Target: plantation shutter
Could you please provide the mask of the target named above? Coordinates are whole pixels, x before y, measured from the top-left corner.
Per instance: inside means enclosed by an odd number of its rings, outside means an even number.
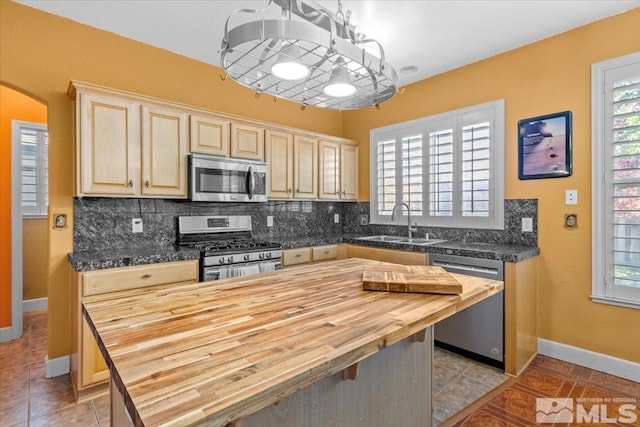
[[[454,185],[453,156],[453,128],[429,132],[429,139],[429,215],[436,217],[449,217],[453,216],[453,197]]]
[[[395,139],[381,141],[377,145],[377,215],[382,216],[390,216],[396,199],[396,143]]]
[[[605,203],[607,207],[607,213],[605,245],[607,264],[605,268],[605,288],[606,295],[616,299],[640,299],[640,62],[622,67],[613,68],[605,73],[604,130],[607,163],[605,171]]]
[[[483,122],[462,127],[462,174],[461,179],[462,191],[461,195],[462,201],[461,212],[463,216],[472,217],[488,217],[490,213],[490,165],[490,122]]]
[[[23,216],[46,216],[48,203],[48,167],[47,163],[48,151],[48,137],[46,129],[39,126],[34,126],[20,125],[21,169],[21,176],[22,208]]]
[[[423,181],[422,177],[423,155],[423,139],[421,134],[418,134],[402,138],[402,202],[407,203],[410,207],[412,217],[421,216],[423,208]]]

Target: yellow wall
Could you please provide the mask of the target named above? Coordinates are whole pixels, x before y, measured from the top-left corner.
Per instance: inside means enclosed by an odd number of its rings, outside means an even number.
[[[344,136],[362,141],[360,152],[360,195],[369,195],[369,147],[367,143],[370,129],[501,98],[506,99],[506,173],[505,194],[507,198],[535,198],[539,200],[539,245],[541,253],[539,263],[538,330],[542,338],[634,361],[640,363],[640,327],[640,310],[593,303],[589,297],[591,292],[590,169],[591,120],[591,64],[640,50],[640,7],[631,11],[422,81],[407,87],[404,93],[383,104],[381,110],[369,109],[344,113]],[[517,172],[517,122],[521,119],[566,110],[573,111],[573,148],[574,174],[568,178],[520,181]],[[579,229],[570,231],[563,228],[563,213],[578,213]],[[564,206],[565,189],[578,189],[579,206]]]
[[[342,123],[339,112],[307,108],[303,113],[299,105],[265,96],[255,100],[253,92],[238,85],[229,79],[222,82],[219,69],[203,63],[42,12],[10,1],[0,0],[0,82],[32,94],[48,105],[49,147],[49,167],[50,225],[52,213],[64,213],[73,221],[73,150],[72,103],[66,94],[69,81],[74,79],[251,118],[298,127],[333,135],[342,135]],[[69,268],[66,254],[72,250],[72,226],[61,230],[51,230],[49,237],[48,283],[49,359],[70,354],[69,317]],[[219,48],[215,41],[201,41],[210,44],[213,51]]]
[[[506,158],[506,197],[511,198],[539,198],[540,287],[539,326],[540,337],[639,362],[640,356],[631,344],[640,340],[640,310],[590,303],[590,64],[638,50],[640,45],[640,8],[412,85],[382,108],[340,113],[309,108],[301,112],[298,105],[265,97],[255,100],[252,92],[229,81],[221,82],[217,68],[16,4],[0,0],[0,81],[33,94],[48,104],[50,141],[50,212],[66,213],[72,220],[72,119],[71,102],[65,94],[69,79],[75,79],[258,119],[361,140],[360,193],[366,199],[369,190],[368,129],[500,98],[506,98],[507,143]],[[517,180],[516,122],[521,118],[571,109],[574,116],[574,175],[570,178],[524,181]],[[49,358],[69,354],[68,273],[66,253],[72,250],[72,231],[72,227],[62,230],[51,230],[49,242]],[[579,189],[580,205],[569,210],[578,214],[580,227],[574,231],[562,229],[562,214],[569,211],[563,203],[565,189]]]
[[[47,272],[48,260],[48,222],[46,218],[42,219],[23,219],[23,300],[27,300],[43,298],[47,297],[47,282],[48,276]]]
[[[0,327],[6,327],[11,325],[11,240],[11,153],[12,137],[11,132],[12,120],[16,120],[42,124],[46,124],[47,118],[47,109],[45,105],[13,89],[0,85],[0,220]],[[27,252],[33,243],[37,257],[23,257],[24,270],[29,270],[39,273],[37,277],[32,278],[40,280],[29,285],[23,280],[23,299],[46,297],[47,242],[46,220],[24,220],[23,225],[23,235],[29,235],[28,241],[23,243],[23,247]]]

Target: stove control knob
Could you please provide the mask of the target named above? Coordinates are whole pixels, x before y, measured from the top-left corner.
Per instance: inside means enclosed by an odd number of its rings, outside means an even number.
[[[245,254],[244,256],[244,260],[247,261],[251,260],[250,259],[250,255],[249,254]]]
[[[224,257],[220,257],[218,261],[219,264],[224,264]]]
[[[265,254],[264,253],[260,253],[259,255],[259,259],[263,259],[265,258]]]
[[[234,259],[233,256],[229,256],[227,259],[227,262],[232,263]]]
[[[271,259],[272,255],[271,253],[266,253],[266,257],[267,259]]]

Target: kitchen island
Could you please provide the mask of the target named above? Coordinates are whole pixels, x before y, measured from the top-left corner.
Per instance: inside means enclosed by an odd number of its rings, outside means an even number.
[[[224,426],[237,421],[244,425],[431,425],[432,324],[503,290],[503,282],[459,275],[454,275],[463,285],[463,295],[412,294],[362,291],[362,267],[379,262],[360,259],[347,259],[226,280],[186,285],[163,285],[123,294],[120,298],[83,304],[83,311],[110,370],[112,385],[112,426],[126,418],[122,413],[125,406],[133,426],[195,425]]]

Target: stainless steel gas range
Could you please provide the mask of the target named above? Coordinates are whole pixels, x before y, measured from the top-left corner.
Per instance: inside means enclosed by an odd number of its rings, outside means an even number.
[[[281,269],[282,248],[279,244],[256,240],[251,237],[251,216],[180,216],[178,220],[178,244],[200,250],[200,281],[216,280]]]

